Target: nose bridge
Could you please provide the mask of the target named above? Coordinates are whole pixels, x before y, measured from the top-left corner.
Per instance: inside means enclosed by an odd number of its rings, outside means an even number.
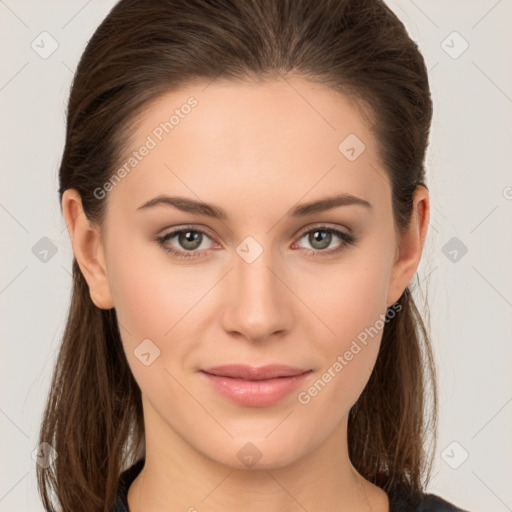
[[[233,270],[230,274],[230,282],[229,286],[231,290],[224,315],[225,329],[232,332],[237,331],[252,340],[262,339],[274,333],[288,328],[291,317],[289,297],[285,287],[275,274],[279,272],[280,265],[278,260],[273,257],[273,250],[264,247],[251,237],[247,237],[236,249]]]

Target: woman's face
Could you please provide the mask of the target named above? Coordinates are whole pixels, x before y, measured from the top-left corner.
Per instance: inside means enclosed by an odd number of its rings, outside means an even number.
[[[390,184],[378,158],[376,143],[365,119],[349,100],[323,87],[297,78],[260,84],[221,82],[189,86],[161,97],[144,111],[116,179],[95,194],[108,203],[102,237],[106,275],[102,300],[115,306],[127,359],[143,396],[147,444],[151,438],[165,451],[166,439],[185,454],[189,450],[230,466],[279,467],[297,460],[346,432],[347,415],[365,387],[377,358],[387,306],[392,306],[414,274],[415,265],[398,270],[399,241],[394,230]],[[258,368],[269,365],[285,365],[302,376],[290,377],[279,367],[276,374],[241,374],[241,368],[214,370],[223,365],[242,365]],[[325,199],[344,198],[329,205]]]

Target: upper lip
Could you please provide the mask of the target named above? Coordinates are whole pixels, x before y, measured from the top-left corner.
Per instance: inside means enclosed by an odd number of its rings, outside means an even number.
[[[311,371],[308,369],[300,368],[276,364],[257,367],[247,365],[231,364],[212,367],[200,370],[206,373],[213,375],[222,376],[247,380],[261,380],[284,377],[296,376]]]

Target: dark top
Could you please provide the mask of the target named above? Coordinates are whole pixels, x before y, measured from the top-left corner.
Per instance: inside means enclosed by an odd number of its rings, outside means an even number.
[[[430,494],[423,494],[416,500],[406,498],[405,487],[400,487],[388,493],[390,505],[390,512],[469,512],[458,507],[436,495]],[[127,503],[127,494],[129,487],[141,470],[144,464],[144,457],[126,470],[120,476],[116,503],[111,512],[130,512]]]

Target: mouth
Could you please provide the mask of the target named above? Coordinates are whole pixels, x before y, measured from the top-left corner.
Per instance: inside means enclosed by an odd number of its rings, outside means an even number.
[[[214,390],[224,397],[240,405],[251,407],[266,407],[277,403],[296,389],[313,370],[282,365],[270,365],[259,367],[253,367],[245,365],[225,365],[204,369],[200,371]]]
[[[253,367],[246,365],[225,365],[208,368],[203,370],[202,371],[211,375],[227,377],[237,379],[258,381],[283,377],[291,377],[300,375],[311,370],[282,365],[268,365],[260,367]]]

